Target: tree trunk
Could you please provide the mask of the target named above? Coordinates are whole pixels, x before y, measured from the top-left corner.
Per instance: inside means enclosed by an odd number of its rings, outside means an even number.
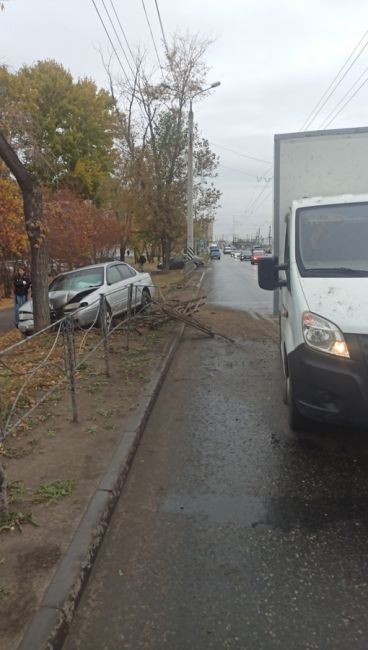
[[[163,269],[165,270],[169,270],[169,263],[171,255],[171,247],[172,243],[170,238],[166,235],[165,235],[161,237],[161,239],[162,259]]]
[[[2,297],[6,298],[10,298],[12,294],[12,279],[10,270],[6,263],[6,259],[2,258],[0,264],[0,270],[1,268],[0,277],[0,281],[3,287],[3,295]]]
[[[120,241],[120,260],[124,262],[125,260],[125,255],[127,240],[124,238],[123,237]]]
[[[42,190],[39,182],[34,176],[30,174],[21,162],[16,154],[0,131],[0,156],[15,177],[22,192],[26,231],[30,243],[31,255],[31,274],[34,320],[35,332],[49,325],[50,319],[48,293],[48,248],[46,236],[46,229],[43,216],[43,205]]]

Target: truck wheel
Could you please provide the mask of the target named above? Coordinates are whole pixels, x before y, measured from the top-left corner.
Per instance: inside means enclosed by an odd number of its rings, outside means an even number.
[[[288,422],[291,429],[295,432],[304,432],[308,430],[308,421],[300,411],[297,406],[294,399],[293,392],[293,386],[292,381],[290,375],[286,380],[286,393],[288,409]]]

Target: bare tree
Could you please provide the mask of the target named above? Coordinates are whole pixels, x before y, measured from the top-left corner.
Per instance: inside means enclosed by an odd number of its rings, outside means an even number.
[[[140,229],[150,236],[152,243],[160,243],[164,267],[168,267],[172,246],[180,240],[184,242],[186,209],[187,141],[187,118],[186,107],[189,99],[206,84],[207,67],[204,58],[210,42],[194,37],[176,35],[166,53],[166,61],[161,73],[160,84],[155,71],[148,71],[143,56],[137,55],[134,78],[115,82],[107,65],[111,93],[114,97],[116,110],[120,117],[119,121],[120,127],[118,138],[122,157],[121,184],[125,191],[122,205],[129,214],[134,230]],[[205,162],[209,161],[212,175],[213,161],[209,156],[202,155],[200,183],[205,176]]]

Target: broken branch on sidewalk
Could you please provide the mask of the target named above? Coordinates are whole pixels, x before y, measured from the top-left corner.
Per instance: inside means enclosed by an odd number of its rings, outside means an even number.
[[[197,298],[184,301],[178,300],[166,300],[162,299],[158,301],[151,301],[149,311],[139,314],[135,320],[135,329],[138,333],[141,325],[147,326],[151,329],[155,329],[161,326],[165,323],[171,320],[182,322],[189,326],[202,332],[210,337],[219,336],[231,342],[235,342],[221,333],[216,332],[193,317],[206,303],[206,296],[202,296]]]

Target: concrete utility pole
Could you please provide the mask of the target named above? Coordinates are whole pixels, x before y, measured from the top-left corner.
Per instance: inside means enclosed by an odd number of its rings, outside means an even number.
[[[194,249],[193,220],[193,150],[194,128],[194,121],[192,105],[194,97],[211,89],[219,86],[221,82],[213,82],[209,87],[200,90],[192,95],[190,99],[190,104],[188,118],[188,163],[187,186],[187,248],[189,252]]]

